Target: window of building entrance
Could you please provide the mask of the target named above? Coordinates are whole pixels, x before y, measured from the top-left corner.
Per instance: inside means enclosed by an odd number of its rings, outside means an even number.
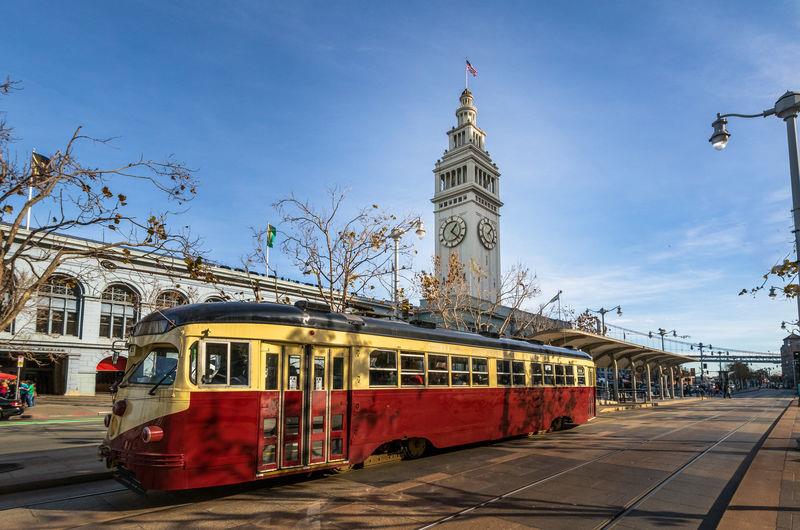
[[[123,338],[129,334],[138,317],[139,304],[140,300],[138,295],[128,286],[121,284],[116,284],[108,287],[102,294],[102,300],[99,333],[101,337],[114,338]]]

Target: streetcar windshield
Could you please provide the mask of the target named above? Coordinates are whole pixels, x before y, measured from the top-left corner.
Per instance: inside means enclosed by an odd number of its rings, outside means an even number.
[[[155,384],[162,380],[161,385],[170,385],[174,382],[175,376],[175,369],[177,365],[179,353],[174,347],[157,347],[150,351],[144,359],[139,362],[126,381],[131,384]]]

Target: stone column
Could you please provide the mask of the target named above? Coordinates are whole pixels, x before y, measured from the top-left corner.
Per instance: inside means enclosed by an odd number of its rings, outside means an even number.
[[[663,368],[660,363],[657,366],[658,371],[659,389],[658,398],[663,401],[664,398],[664,379]]]
[[[646,398],[645,398],[647,402],[651,402],[652,400],[651,374],[651,367],[649,363],[645,362],[646,372]]]
[[[635,367],[632,359],[629,359],[629,367],[631,374],[632,397],[633,403],[637,403],[636,390],[637,384]]]
[[[680,396],[682,399],[685,397],[684,390],[684,379],[682,375],[682,368],[679,364],[677,367],[679,378],[679,382]]]
[[[619,396],[619,376],[618,363],[616,358],[614,358],[613,361],[614,385],[614,392],[613,399],[618,402],[620,401]]]
[[[674,367],[671,366],[669,369],[669,383],[670,381],[669,390],[669,394],[671,399],[675,399],[675,394],[674,373]]]

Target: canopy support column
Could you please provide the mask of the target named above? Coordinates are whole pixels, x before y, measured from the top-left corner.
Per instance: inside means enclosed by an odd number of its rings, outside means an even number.
[[[645,362],[646,372],[646,402],[652,402],[652,395],[651,368],[650,363]]]
[[[631,374],[632,399],[633,403],[637,403],[636,388],[637,388],[636,373],[635,366],[633,360],[629,358],[629,366]]]
[[[670,395],[671,399],[675,399],[675,390],[674,371],[674,367],[671,366],[669,370],[670,391]]]
[[[615,401],[620,402],[619,389],[619,385],[618,381],[619,379],[619,375],[618,362],[616,358],[613,358],[613,362],[614,384],[614,395],[613,397]]]

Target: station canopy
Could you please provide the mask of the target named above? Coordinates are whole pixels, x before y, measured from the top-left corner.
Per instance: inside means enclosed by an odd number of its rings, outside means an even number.
[[[616,358],[618,368],[623,369],[629,368],[633,365],[648,363],[652,365],[660,364],[674,366],[690,362],[697,362],[693,358],[601,335],[577,329],[567,328],[560,328],[538,332],[530,338],[555,346],[568,347],[583,351],[592,356],[597,368],[612,368]]]

